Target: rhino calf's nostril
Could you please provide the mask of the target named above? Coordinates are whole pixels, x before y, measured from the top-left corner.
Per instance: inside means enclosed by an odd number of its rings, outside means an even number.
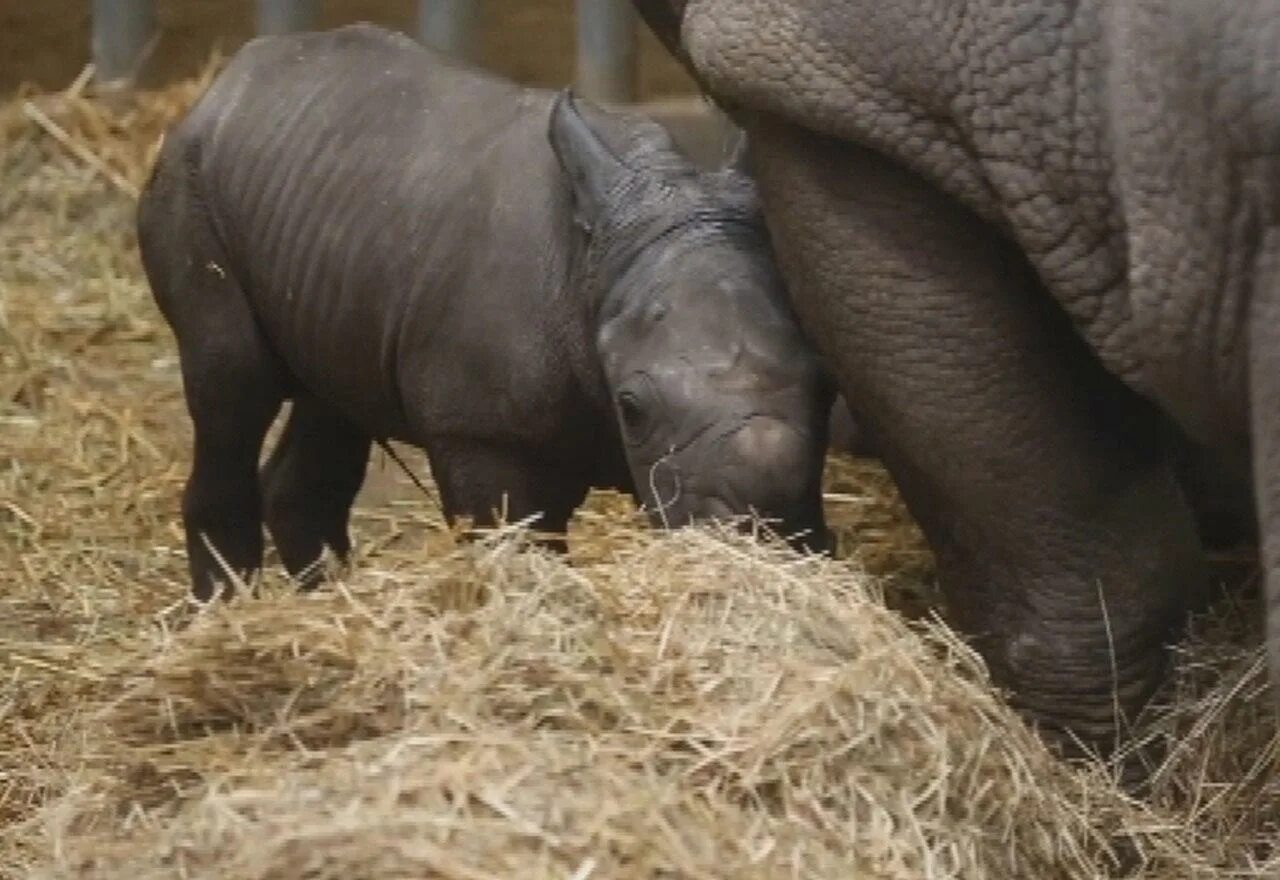
[[[732,436],[730,446],[734,454],[743,460],[764,467],[774,464],[784,464],[791,460],[796,460],[801,440],[792,429],[782,422],[773,419],[753,418]]]

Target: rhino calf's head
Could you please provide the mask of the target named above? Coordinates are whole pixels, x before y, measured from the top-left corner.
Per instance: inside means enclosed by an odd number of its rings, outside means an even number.
[[[614,406],[635,488],[655,524],[673,527],[704,519],[755,515],[774,522],[775,529],[805,546],[825,549],[830,543],[821,508],[821,478],[833,389],[788,306],[751,180],[732,163],[715,172],[701,171],[679,152],[665,130],[655,122],[629,120],[625,126],[592,127],[567,91],[558,96],[551,113],[550,141],[570,184],[576,218],[586,237],[581,269],[591,303],[600,367]]]

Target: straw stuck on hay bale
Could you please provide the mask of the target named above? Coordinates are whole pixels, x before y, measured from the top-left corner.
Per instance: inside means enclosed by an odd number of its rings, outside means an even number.
[[[777,545],[715,530],[650,533],[622,498],[598,496],[574,523],[567,560],[532,549],[516,527],[463,547],[379,453],[354,523],[359,546],[352,570],[318,593],[299,597],[270,568],[261,595],[196,612],[189,604],[177,509],[190,441],[171,338],[150,301],[134,252],[131,188],[140,186],[163,128],[200,89],[191,83],[165,93],[100,101],[83,95],[23,96],[0,112],[0,659],[0,877],[360,877],[1021,878],[1113,876],[1122,857],[1136,876],[1156,879],[1280,876],[1280,786],[1252,592],[1226,600],[1194,624],[1166,692],[1135,730],[1168,754],[1143,803],[1121,795],[1104,767],[1064,766],[991,690],[979,660],[931,616],[930,557],[879,467],[833,458],[828,506],[845,560],[802,559]]]
[[[83,713],[98,767],[44,821],[57,876],[95,868],[108,876],[419,876],[566,877],[590,861],[603,876],[861,876],[1044,876],[1097,863],[1106,840],[1079,808],[1079,784],[991,694],[972,655],[938,627],[915,634],[877,599],[872,582],[840,564],[810,560],[719,534],[689,533],[634,539],[608,561],[579,570],[521,546],[517,533],[388,572],[369,568],[332,590],[307,598],[279,588],[268,597],[206,612],[189,624],[87,662],[82,671],[116,684]],[[132,830],[114,821],[134,811]]]

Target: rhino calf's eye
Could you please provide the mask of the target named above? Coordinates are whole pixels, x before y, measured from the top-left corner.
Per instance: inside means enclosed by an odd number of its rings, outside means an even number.
[[[644,416],[641,404],[637,396],[630,392],[624,392],[618,395],[617,403],[621,419],[625,428],[631,432],[637,431],[643,426]]]

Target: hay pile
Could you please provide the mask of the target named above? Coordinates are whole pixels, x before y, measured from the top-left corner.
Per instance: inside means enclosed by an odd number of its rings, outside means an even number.
[[[575,522],[569,562],[532,550],[517,527],[464,547],[389,469],[357,511],[354,571],[317,595],[296,596],[271,568],[260,596],[198,612],[189,605],[176,508],[190,441],[170,338],[142,283],[132,238],[132,191],[140,184],[160,131],[200,86],[104,102],[77,94],[21,99],[0,110],[0,671],[0,877],[333,877],[550,878],[1018,878],[1115,876],[1118,857],[1146,879],[1280,876],[1280,792],[1253,599],[1229,599],[1196,623],[1167,694],[1138,731],[1169,748],[1144,804],[1123,797],[1103,768],[1059,764],[992,693],[980,664],[943,626],[890,613],[888,603],[919,613],[929,600],[929,558],[880,471],[869,463],[832,461],[829,506],[847,560],[802,559],[775,545],[704,529],[659,536],[638,527],[626,502],[602,495]]]

